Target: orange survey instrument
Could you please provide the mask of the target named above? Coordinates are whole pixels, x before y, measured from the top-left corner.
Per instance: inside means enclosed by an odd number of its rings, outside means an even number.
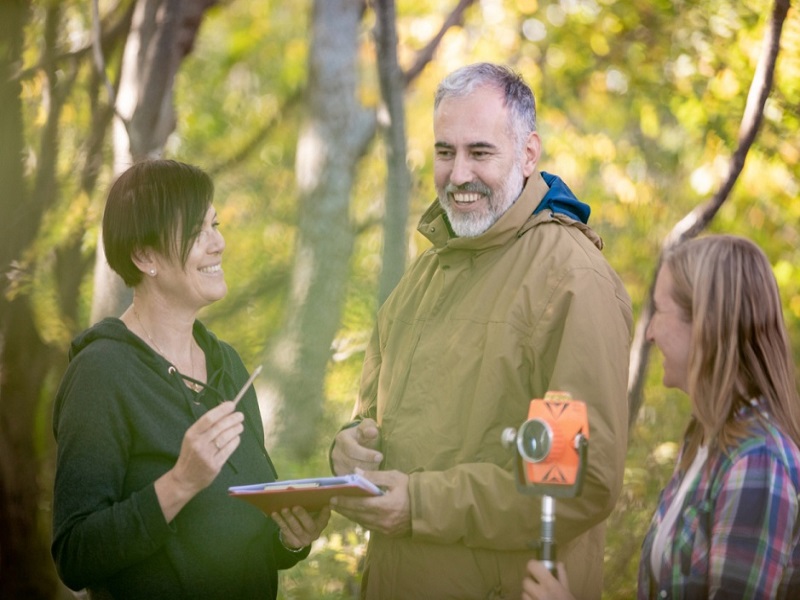
[[[589,436],[588,416],[585,403],[572,399],[568,392],[546,392],[544,399],[535,399],[530,402],[528,419],[519,429],[516,436],[517,449],[521,459],[519,463],[521,485],[545,487],[537,492],[557,496],[573,496],[579,494],[582,484],[582,476]]]
[[[517,487],[521,493],[542,495],[540,540],[532,545],[538,549],[538,557],[552,573],[556,576],[555,514],[554,497],[570,498],[581,494],[588,454],[589,427],[587,409],[584,402],[573,399],[568,392],[548,391],[543,399],[530,400],[528,418],[518,429],[508,428],[502,433],[502,444],[508,448],[516,450]]]

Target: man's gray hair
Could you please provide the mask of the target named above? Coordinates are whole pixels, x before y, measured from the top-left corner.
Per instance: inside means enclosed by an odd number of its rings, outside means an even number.
[[[434,112],[443,99],[449,97],[462,97],[471,93],[474,89],[482,87],[492,87],[503,93],[505,105],[509,110],[512,131],[520,144],[527,140],[530,133],[536,130],[536,106],[533,92],[520,75],[508,67],[486,62],[464,66],[451,73],[443,79],[437,88],[434,101]]]

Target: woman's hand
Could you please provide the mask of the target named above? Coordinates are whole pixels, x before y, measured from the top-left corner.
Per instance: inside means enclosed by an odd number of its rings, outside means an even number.
[[[233,402],[224,402],[206,413],[189,428],[184,435],[179,456],[175,466],[155,482],[156,493],[167,522],[171,522],[181,509],[199,492],[213,482],[225,463],[238,446],[243,428],[244,415],[237,411]]]
[[[282,509],[280,513],[276,512],[271,514],[272,519],[277,523],[281,531],[281,540],[286,547],[291,550],[299,550],[309,545],[320,536],[329,521],[331,509],[327,506],[315,513],[310,513],[300,506]]]
[[[575,600],[569,591],[566,572],[563,563],[557,563],[558,580],[554,577],[541,561],[531,560],[527,564],[528,574],[523,583],[522,600]]]

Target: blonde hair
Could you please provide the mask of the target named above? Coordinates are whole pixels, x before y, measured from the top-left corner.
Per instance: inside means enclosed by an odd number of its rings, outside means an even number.
[[[753,398],[760,399],[764,411],[783,433],[800,446],[800,398],[797,390],[791,348],[784,320],[778,288],[768,258],[757,245],[744,238],[728,235],[713,235],[687,241],[670,250],[665,256],[663,265],[673,277],[673,298],[692,327],[688,372],[688,392],[694,408],[694,418],[688,429],[689,442],[682,463],[685,467],[692,459],[703,438],[711,449],[726,450],[746,436],[748,424],[736,418],[736,412]]]

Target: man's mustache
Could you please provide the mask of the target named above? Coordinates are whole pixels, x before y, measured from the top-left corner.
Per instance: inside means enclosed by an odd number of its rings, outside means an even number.
[[[491,198],[492,192],[491,190],[487,185],[480,181],[475,181],[473,182],[469,182],[459,185],[449,184],[445,187],[445,191],[447,194],[451,194],[459,192],[474,193],[478,193]]]

